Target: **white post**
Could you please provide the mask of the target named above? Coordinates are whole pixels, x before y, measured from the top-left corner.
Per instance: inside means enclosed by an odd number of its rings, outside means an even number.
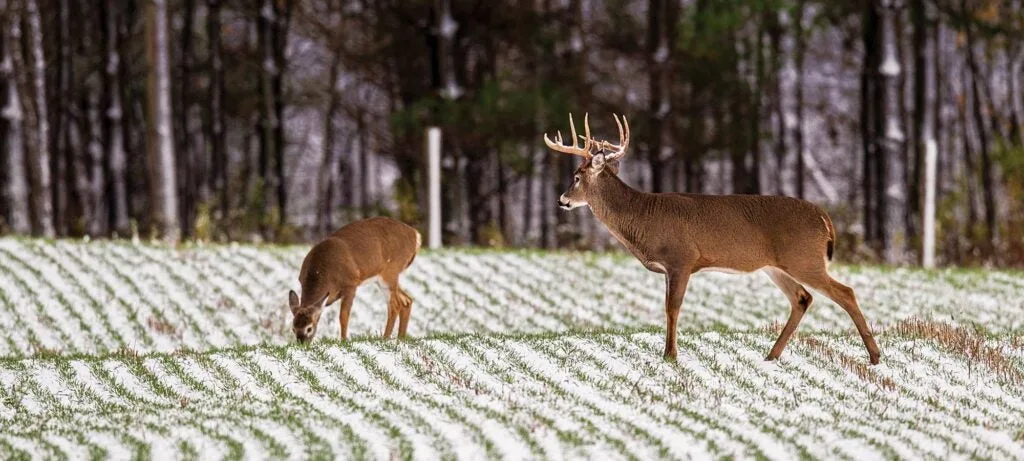
[[[441,195],[441,129],[437,127],[428,127],[427,132],[428,182],[428,207],[429,211],[428,222],[428,248],[435,249],[440,248],[442,244]]]
[[[935,264],[935,231],[937,163],[937,146],[934,139],[927,139],[925,143],[925,198],[923,218],[923,236],[922,265],[926,268],[932,268]]]

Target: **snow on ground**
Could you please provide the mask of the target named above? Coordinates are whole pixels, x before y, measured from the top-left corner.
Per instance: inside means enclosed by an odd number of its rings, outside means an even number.
[[[785,321],[789,309],[784,296],[762,275],[696,274],[691,281],[680,321],[679,361],[663,362],[663,280],[626,255],[450,250],[422,253],[401,281],[414,300],[409,341],[379,341],[385,318],[385,289],[372,284],[359,289],[352,317],[353,342],[338,343],[337,305],[322,316],[319,341],[308,347],[292,344],[286,290],[298,289],[297,272],[306,248],[226,246],[172,248],[124,243],[0,239],[0,451],[2,457],[237,458],[579,459],[840,458],[1020,459],[1024,448],[1024,273],[985,271],[927,271],[836,266],[833,275],[854,288],[883,348],[883,365],[869,368],[865,350],[844,311],[819,295],[780,362],[762,361],[776,338],[770,324]],[[918,329],[895,327],[910,317],[966,327],[956,337],[920,332],[938,323],[921,322]]]
[[[8,332],[0,342],[0,356],[33,354],[40,351],[94,353],[126,349],[138,352],[168,352],[182,348],[201,349],[268,343],[283,344],[291,340],[286,291],[300,288],[296,277],[307,247],[271,247],[225,246],[173,248],[117,242],[83,242],[0,239],[0,325]],[[582,329],[628,329],[663,326],[664,280],[625,254],[498,252],[447,250],[422,253],[401,279],[403,286],[415,300],[409,333],[414,336],[450,333],[533,333]],[[917,317],[964,325],[979,324],[991,333],[1018,333],[1024,330],[1024,275],[998,272],[933,271],[836,266],[834,276],[855,289],[866,317],[875,326]],[[692,277],[679,321],[681,329],[701,331],[711,328],[750,330],[785,321],[790,309],[782,293],[761,273],[742,275],[699,273]],[[386,289],[371,281],[358,290],[349,330],[355,336],[380,335],[386,319]],[[853,324],[843,310],[820,294],[801,324],[801,331],[853,331]],[[320,318],[319,337],[338,337],[337,303]]]

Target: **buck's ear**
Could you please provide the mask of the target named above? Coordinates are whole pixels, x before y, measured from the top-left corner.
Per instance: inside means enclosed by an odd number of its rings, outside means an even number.
[[[592,170],[596,173],[604,169],[607,163],[604,153],[598,153],[600,154],[593,155],[591,159],[591,166]]]
[[[299,307],[300,302],[298,296],[294,290],[289,290],[289,306],[292,312],[296,312]]]

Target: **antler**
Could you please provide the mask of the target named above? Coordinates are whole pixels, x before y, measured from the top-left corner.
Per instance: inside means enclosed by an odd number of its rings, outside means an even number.
[[[564,145],[560,131],[555,132],[557,133],[555,141],[550,140],[545,132],[544,136],[544,140],[547,147],[558,152],[589,158],[591,157],[591,149],[593,145],[593,141],[590,135],[590,130],[588,120],[588,114],[585,114],[585,119],[584,123],[586,137],[580,137],[584,139],[584,143],[582,147],[578,146],[577,140],[577,136],[571,112],[569,118],[571,129],[573,144],[572,146]]]
[[[612,152],[605,154],[605,159],[609,161],[621,159],[625,154],[629,144],[629,137],[630,132],[628,122],[623,114],[621,122],[618,115],[613,114],[619,131],[620,142],[619,145],[614,145],[607,141],[601,141],[601,149]]]

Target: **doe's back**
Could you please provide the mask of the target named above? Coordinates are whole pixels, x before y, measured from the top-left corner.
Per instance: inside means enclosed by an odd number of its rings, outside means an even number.
[[[348,224],[332,234],[312,248],[303,263],[299,278],[305,290],[313,285],[331,285],[336,286],[356,284],[374,276],[391,271],[396,275],[411,264],[419,248],[421,240],[418,232],[413,228],[399,221],[383,217],[374,217]]]

